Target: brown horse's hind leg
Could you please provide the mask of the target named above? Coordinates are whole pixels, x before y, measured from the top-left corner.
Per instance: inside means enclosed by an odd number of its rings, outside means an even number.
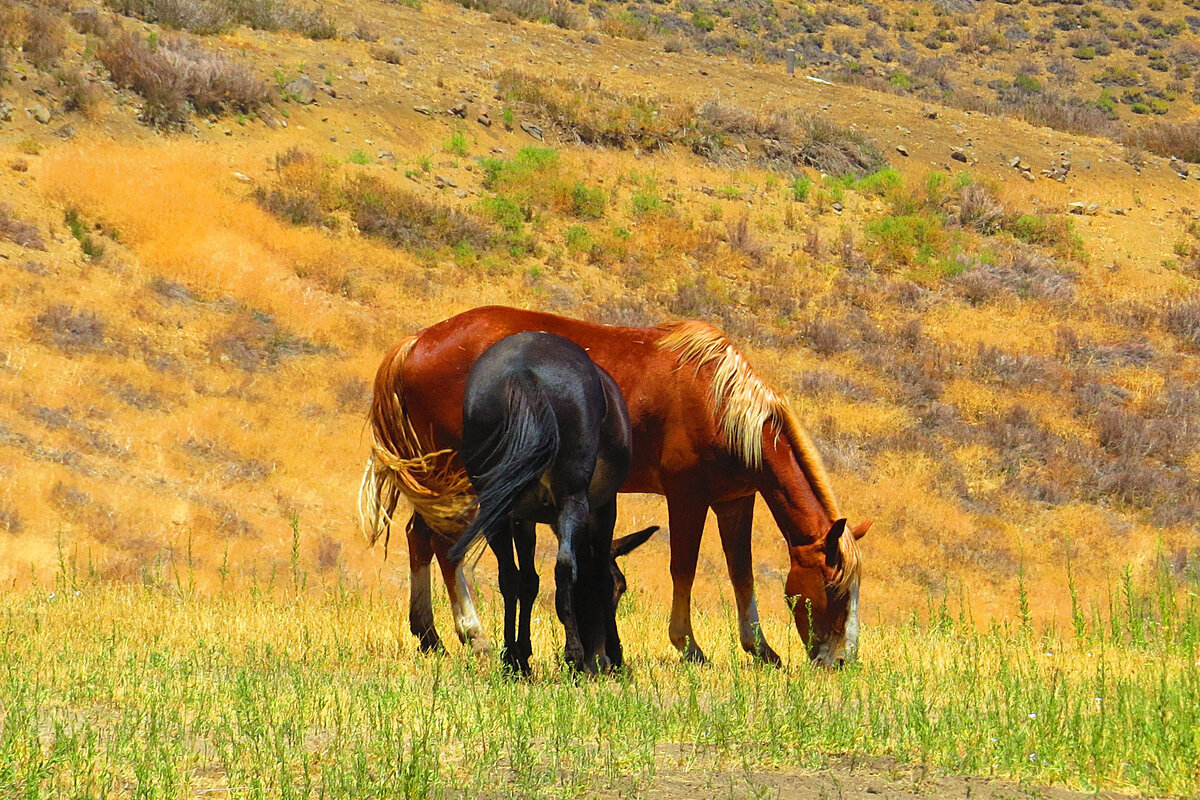
[[[673,584],[673,595],[669,631],[670,641],[682,654],[683,660],[704,663],[707,659],[695,640],[690,613],[691,591],[695,576],[701,539],[708,507],[704,501],[690,494],[672,494],[667,497],[670,534],[670,568]]]
[[[442,650],[443,646],[435,628],[432,608],[430,566],[434,553],[432,544],[433,532],[421,517],[414,512],[406,528],[410,568],[410,603],[409,610],[410,630],[418,638],[420,649],[425,652]]]
[[[434,536],[432,542],[447,589],[451,605],[455,629],[460,641],[471,646],[477,654],[487,654],[491,652],[491,644],[484,633],[472,600],[470,585],[466,570],[461,562],[454,562],[449,555],[450,543],[444,537]]]
[[[781,665],[781,659],[765,640],[760,625],[755,597],[751,544],[752,526],[755,495],[712,505],[716,515],[730,579],[734,590],[739,622],[739,635],[743,649],[766,663],[777,666]]]

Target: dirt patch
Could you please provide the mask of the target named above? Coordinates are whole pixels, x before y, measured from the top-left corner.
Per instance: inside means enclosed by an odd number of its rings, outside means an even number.
[[[902,765],[889,758],[876,758],[867,760],[843,758],[826,769],[811,772],[783,773],[755,771],[659,770],[653,787],[644,793],[644,797],[661,799],[686,797],[775,798],[782,800],[944,800],[1079,800],[1098,797],[1107,800],[1132,800],[1132,796],[1114,792],[1089,793],[986,778],[944,775],[921,766]]]

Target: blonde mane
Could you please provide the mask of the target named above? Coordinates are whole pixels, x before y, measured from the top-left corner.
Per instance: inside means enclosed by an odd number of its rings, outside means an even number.
[[[711,325],[698,321],[682,321],[658,326],[667,333],[658,341],[659,348],[676,353],[678,366],[692,365],[697,373],[708,364],[713,366],[708,405],[709,411],[715,415],[726,445],[749,469],[761,469],[763,433],[767,421],[774,422],[788,441],[815,496],[831,520],[841,519],[841,515],[829,477],[818,450],[793,414],[788,400],[762,381],[723,333]],[[842,594],[858,582],[860,571],[859,551],[853,535],[842,535],[839,544],[842,565],[833,585]]]

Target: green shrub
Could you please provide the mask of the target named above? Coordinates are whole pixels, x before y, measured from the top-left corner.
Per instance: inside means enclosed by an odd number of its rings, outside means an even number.
[[[888,77],[888,83],[893,86],[910,92],[914,86],[912,79],[903,70],[896,70]]]
[[[573,215],[582,219],[600,219],[604,215],[606,200],[604,191],[598,187],[590,188],[581,182],[576,182],[571,193]]]
[[[1018,75],[1013,82],[1014,86],[1023,91],[1029,93],[1034,93],[1042,91],[1042,87],[1039,81],[1033,75]]]
[[[948,240],[941,221],[927,214],[913,214],[900,216],[890,216],[867,223],[864,231],[868,242],[884,260],[907,266],[928,264],[946,251]]]
[[[792,195],[794,200],[798,202],[803,202],[807,200],[814,182],[806,176],[801,175],[794,178],[791,184]]]
[[[456,130],[451,135],[450,139],[443,143],[443,149],[447,152],[451,153],[460,157],[466,157],[468,153],[467,143],[465,133],[460,130]]]
[[[1074,53],[1074,58],[1081,60],[1090,60],[1094,59],[1096,55],[1096,49],[1092,46],[1080,46]]]
[[[575,250],[587,250],[591,242],[591,237],[587,228],[581,225],[570,225],[566,231],[566,243],[569,248]]]

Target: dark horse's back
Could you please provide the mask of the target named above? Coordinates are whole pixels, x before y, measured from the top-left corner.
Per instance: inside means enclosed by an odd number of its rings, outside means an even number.
[[[539,331],[528,331],[505,337],[486,350],[474,363],[467,376],[463,402],[461,458],[479,498],[477,516],[454,550],[464,552],[476,538],[508,513],[527,520],[548,523],[556,522],[555,498],[582,490],[593,508],[610,503],[629,472],[630,433],[627,410],[616,383],[594,363],[582,347],[563,337]]]

